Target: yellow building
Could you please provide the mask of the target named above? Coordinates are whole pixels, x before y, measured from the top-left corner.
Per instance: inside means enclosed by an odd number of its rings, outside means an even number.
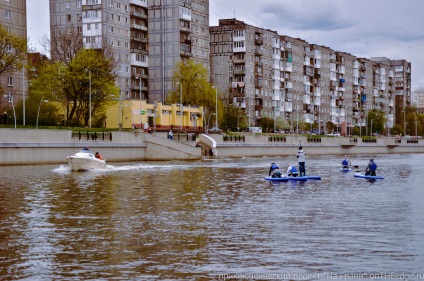
[[[139,128],[148,129],[148,128],[163,131],[172,129],[177,131],[182,129],[182,131],[199,131],[203,130],[203,107],[187,106],[183,106],[183,114],[181,114],[181,107],[179,104],[163,105],[162,102],[152,103],[148,103],[144,100],[124,100],[122,101],[118,101],[107,110],[106,128],[117,128],[121,127],[123,129]]]

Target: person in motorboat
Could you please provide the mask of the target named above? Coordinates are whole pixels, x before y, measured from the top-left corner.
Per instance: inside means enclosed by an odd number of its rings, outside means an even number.
[[[296,177],[298,176],[298,171],[295,166],[294,166],[290,164],[287,170],[286,174],[287,176]]]
[[[98,152],[96,152],[95,155],[96,158],[102,160],[103,160],[103,159],[102,155]]]
[[[273,178],[281,178],[281,171],[280,171],[278,166],[274,163],[272,163],[270,168],[269,175],[270,176]]]
[[[346,155],[345,155],[343,160],[342,161],[342,168],[344,169],[348,169],[351,164],[350,160],[348,159]]]
[[[366,169],[365,174],[367,176],[376,176],[377,165],[373,158],[371,158]]]
[[[82,151],[87,152],[89,152],[89,148],[88,147],[84,147],[83,146]]]

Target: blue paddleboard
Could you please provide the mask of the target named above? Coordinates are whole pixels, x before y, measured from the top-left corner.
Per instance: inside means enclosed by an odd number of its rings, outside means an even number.
[[[384,179],[384,177],[378,176],[367,176],[362,174],[356,173],[355,172],[354,177],[360,178],[371,179]]]
[[[291,181],[306,181],[308,178],[305,176],[301,176],[303,177],[283,177],[279,178],[265,177],[266,180],[273,181],[286,182],[290,180]]]

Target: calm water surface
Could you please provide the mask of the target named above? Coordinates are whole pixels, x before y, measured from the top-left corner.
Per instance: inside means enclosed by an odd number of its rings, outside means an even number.
[[[295,162],[295,157],[203,160],[191,162],[110,163],[106,171],[84,172],[72,172],[64,165],[0,167],[0,280],[219,280],[221,274],[279,274],[279,279],[288,279],[280,274],[294,274],[290,279],[303,280],[306,274],[313,274],[323,280],[344,274],[368,274],[357,278],[371,279],[381,273],[399,273],[417,274],[413,280],[424,279],[424,155],[375,155],[383,180],[374,182],[352,177],[355,170],[349,173],[341,173],[338,156],[320,156],[308,157],[306,167],[307,175],[321,175],[322,181],[290,182],[273,184],[264,180],[272,161],[284,167]],[[351,162],[363,171],[368,161],[368,156],[351,157]]]

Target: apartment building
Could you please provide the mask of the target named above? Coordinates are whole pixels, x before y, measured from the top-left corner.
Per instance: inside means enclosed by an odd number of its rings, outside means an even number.
[[[248,119],[249,126],[255,127],[260,117],[264,116],[271,117],[280,115],[281,99],[281,81],[282,77],[280,64],[281,48],[278,34],[274,31],[264,29],[252,26],[235,19],[223,19],[219,21],[219,26],[210,26],[210,43],[211,53],[210,57],[211,65],[211,82],[233,106],[243,109]]]
[[[6,0],[0,2],[0,10],[2,13],[0,16],[0,24],[10,32],[22,37],[27,38],[26,2],[26,0]],[[27,91],[27,74],[24,69],[20,72],[10,73],[3,73],[0,77],[0,83],[3,89],[4,94],[0,96],[0,108],[10,108],[24,98]]]
[[[209,34],[208,30],[209,18],[209,0],[80,0],[76,1],[62,0],[50,0],[50,16],[51,34],[53,35],[64,30],[69,30],[69,35],[74,28],[80,35],[77,44],[86,48],[109,48],[113,53],[118,63],[116,71],[118,77],[116,83],[120,90],[120,97],[124,99],[141,99],[151,101],[166,101],[167,93],[175,88],[172,82],[176,63],[189,58],[201,63],[209,69]],[[52,39],[52,45],[57,43]],[[52,60],[56,59],[52,54]]]
[[[211,39],[211,81],[233,102],[234,106],[243,108],[251,126],[261,117],[282,117],[294,132],[298,130],[298,123],[319,124],[322,129],[325,123],[331,121],[342,134],[351,134],[354,127],[368,127],[367,115],[372,109],[384,112],[387,122],[386,127],[390,128],[394,126],[395,116],[400,115],[399,108],[395,109],[395,96],[405,96],[406,103],[410,102],[408,95],[410,88],[410,63],[403,60],[399,61],[385,58],[359,58],[349,53],[333,50],[328,47],[309,43],[301,39],[277,34],[276,32],[249,25],[236,19],[221,19],[218,26],[210,27]]]
[[[173,80],[176,63],[190,59],[203,65],[209,72],[210,64],[209,56],[210,52],[209,29],[209,0],[149,0],[148,10],[149,14],[148,20],[149,26],[148,32],[149,36],[149,101],[162,101],[166,102],[168,93],[175,90],[178,86]]]
[[[420,88],[414,91],[413,94],[413,106],[415,106],[419,114],[424,114],[424,88],[420,87]]]

